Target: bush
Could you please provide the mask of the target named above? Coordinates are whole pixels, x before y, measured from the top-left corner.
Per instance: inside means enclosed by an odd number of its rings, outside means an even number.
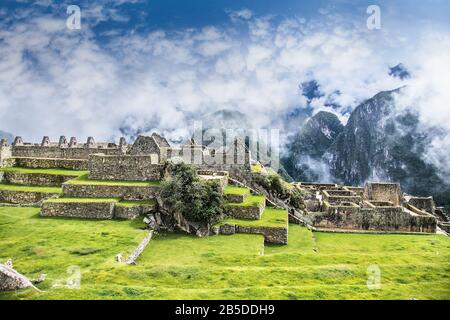
[[[170,165],[169,171],[171,172],[171,177],[163,182],[161,186],[161,197],[164,203],[176,212],[180,212],[188,221],[211,223],[217,221],[223,213],[223,209],[224,201],[219,183],[212,181],[201,181],[194,167],[183,163]]]
[[[303,196],[299,190],[293,188],[289,188],[285,185],[287,184],[278,174],[272,174],[274,175],[266,176],[260,175],[254,176],[254,181],[261,186],[270,193],[283,200],[288,200],[293,207],[297,209],[303,209],[304,205]]]

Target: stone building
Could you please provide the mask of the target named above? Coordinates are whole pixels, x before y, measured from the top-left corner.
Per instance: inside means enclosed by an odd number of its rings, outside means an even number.
[[[326,230],[334,229],[345,230],[359,230],[393,232],[418,232],[435,233],[437,224],[436,213],[432,206],[428,203],[416,201],[417,198],[406,197],[402,196],[400,185],[396,183],[367,183],[365,187],[351,187],[332,184],[298,183],[294,185],[305,194],[306,218],[314,228]]]

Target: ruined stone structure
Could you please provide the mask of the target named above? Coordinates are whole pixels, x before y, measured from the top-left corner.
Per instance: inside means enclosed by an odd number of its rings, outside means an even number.
[[[155,211],[155,207],[163,208],[156,200],[159,193],[159,183],[167,174],[167,161],[175,162],[184,161],[197,167],[199,177],[206,180],[215,179],[225,189],[230,179],[248,185],[251,178],[251,155],[243,140],[235,139],[229,147],[213,149],[202,145],[191,139],[181,146],[172,147],[164,137],[155,133],[150,136],[139,136],[133,144],[127,144],[123,137],[118,143],[98,143],[90,136],[85,143],[79,143],[73,136],[69,141],[62,135],[57,143],[44,136],[40,144],[24,143],[21,137],[16,137],[11,146],[3,139],[0,144],[0,180],[0,203],[41,205],[41,216],[58,216],[97,219],[132,219]],[[449,231],[450,224],[442,208],[436,208],[432,198],[421,198],[402,195],[399,183],[369,183],[363,188],[332,184],[294,183],[305,197],[305,222],[319,230],[350,230],[386,232],[412,232],[435,233],[437,225],[443,230]],[[225,193],[227,215],[233,219],[261,220],[266,211],[266,198],[251,194],[249,190],[245,193]],[[287,243],[288,224],[274,227],[250,224],[225,224],[215,228],[216,232],[225,234],[240,233],[256,233],[264,235],[266,242]],[[39,170],[57,168],[65,171],[32,173],[34,169]],[[152,219],[162,224],[161,215]],[[30,172],[15,169],[28,168]],[[22,188],[22,186],[33,186],[33,188]]]
[[[365,187],[350,187],[333,184],[298,183],[294,185],[305,194],[306,217],[312,226],[321,230],[339,229],[344,230],[359,230],[393,232],[419,232],[432,233],[436,232],[437,219],[434,207],[428,202],[418,200],[422,198],[406,197],[402,196],[400,185],[396,183],[367,183]]]
[[[68,144],[65,136],[61,136],[58,143],[50,141],[49,137],[45,136],[40,144],[26,143],[18,136],[10,146],[6,140],[2,140],[0,146],[0,166],[13,166],[19,163],[27,163],[30,167],[41,168],[61,168],[93,171],[92,175],[105,180],[112,179],[122,169],[134,169],[138,165],[143,166],[139,169],[147,168],[150,177],[156,178],[158,166],[164,164],[167,160],[182,161],[195,165],[203,169],[219,170],[238,169],[250,169],[250,152],[243,141],[236,138],[230,146],[213,149],[195,143],[192,139],[184,145],[175,147],[170,145],[166,139],[155,132],[150,136],[139,136],[131,146],[127,144],[125,138],[121,138],[118,144],[111,142],[95,142],[94,137],[89,137],[85,144],[79,144],[74,136]],[[107,177],[105,172],[111,172],[111,176]],[[135,177],[136,180],[146,180]],[[103,168],[99,167],[100,162]]]

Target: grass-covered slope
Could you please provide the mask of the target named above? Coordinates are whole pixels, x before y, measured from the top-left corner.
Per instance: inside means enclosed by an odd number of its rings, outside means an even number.
[[[157,234],[139,259],[137,266],[128,266],[115,263],[114,256],[118,253],[129,254],[146,234],[136,221],[92,221],[72,219],[38,217],[38,208],[0,208],[0,262],[12,257],[16,269],[33,279],[41,273],[47,273],[47,280],[37,286],[44,291],[40,293],[30,289],[12,293],[1,293],[0,299],[412,299],[450,299],[450,239],[443,236],[387,235],[369,235],[313,233],[296,225],[289,225],[289,245],[264,247],[262,235],[239,235],[199,238],[182,234]],[[368,267],[379,267],[381,274],[381,287],[378,291],[367,288]],[[81,273],[81,286],[78,290],[64,287],[71,274],[66,271],[72,266],[78,266]]]
[[[115,181],[109,180],[93,180],[89,179],[88,174],[84,174],[74,179],[68,181],[67,184],[92,185],[100,185],[123,186],[133,186],[140,187],[157,186],[161,185],[159,181],[125,181],[113,180]]]
[[[240,187],[229,185],[227,185],[224,189],[224,194],[227,195],[245,195],[249,194],[250,190],[248,188]]]
[[[0,183],[0,190],[7,190],[23,192],[32,192],[53,193],[61,193],[62,189],[59,187],[55,187],[35,186],[17,185],[5,183]]]
[[[6,168],[0,168],[1,173],[2,172],[10,172],[28,174],[40,174],[59,175],[72,176],[77,177],[83,175],[87,175],[87,171],[70,170],[66,169],[38,169],[32,168],[12,167],[8,167]]]

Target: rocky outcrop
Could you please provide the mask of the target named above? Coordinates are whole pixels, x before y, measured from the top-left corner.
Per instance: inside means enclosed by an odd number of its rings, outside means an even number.
[[[149,228],[156,230],[161,230],[174,231],[176,230],[201,237],[207,236],[211,234],[212,227],[210,224],[201,222],[195,222],[187,220],[181,213],[177,212],[172,209],[167,207],[163,202],[159,196],[157,199],[158,207],[157,205],[158,210],[156,213],[152,213],[147,216],[144,220],[147,224]]]
[[[0,264],[0,292],[12,291],[26,288],[30,287],[34,287],[30,280],[21,274],[14,270],[11,262],[10,261],[5,264]]]
[[[417,113],[411,108],[399,110],[396,104],[396,95],[402,92],[402,88],[396,90],[381,92],[363,102],[352,111],[345,127],[340,126],[330,117],[324,117],[328,121],[317,121],[314,117],[301,129],[288,146],[288,151],[282,162],[289,174],[298,181],[334,181],[349,185],[361,185],[368,181],[383,181],[400,182],[406,193],[424,196],[433,195],[439,206],[448,205],[450,201],[450,184],[442,179],[437,168],[433,165],[425,161],[424,157],[434,138],[442,134],[440,128],[425,129]],[[342,128],[337,130],[330,130],[330,124],[335,123],[335,128]],[[432,123],[426,125],[432,128]]]
[[[321,111],[308,120],[298,133],[290,139],[288,147],[288,156],[282,160],[285,169],[289,175],[296,180],[303,181],[310,181],[323,179],[324,175],[322,172],[322,157],[332,144],[336,138],[342,131],[344,127],[336,115],[329,112]]]
[[[153,230],[151,230],[148,235],[144,238],[138,246],[127,259],[126,262],[126,264],[130,265],[131,264],[136,264],[136,261],[137,259],[147,246],[152,238],[153,234]]]

